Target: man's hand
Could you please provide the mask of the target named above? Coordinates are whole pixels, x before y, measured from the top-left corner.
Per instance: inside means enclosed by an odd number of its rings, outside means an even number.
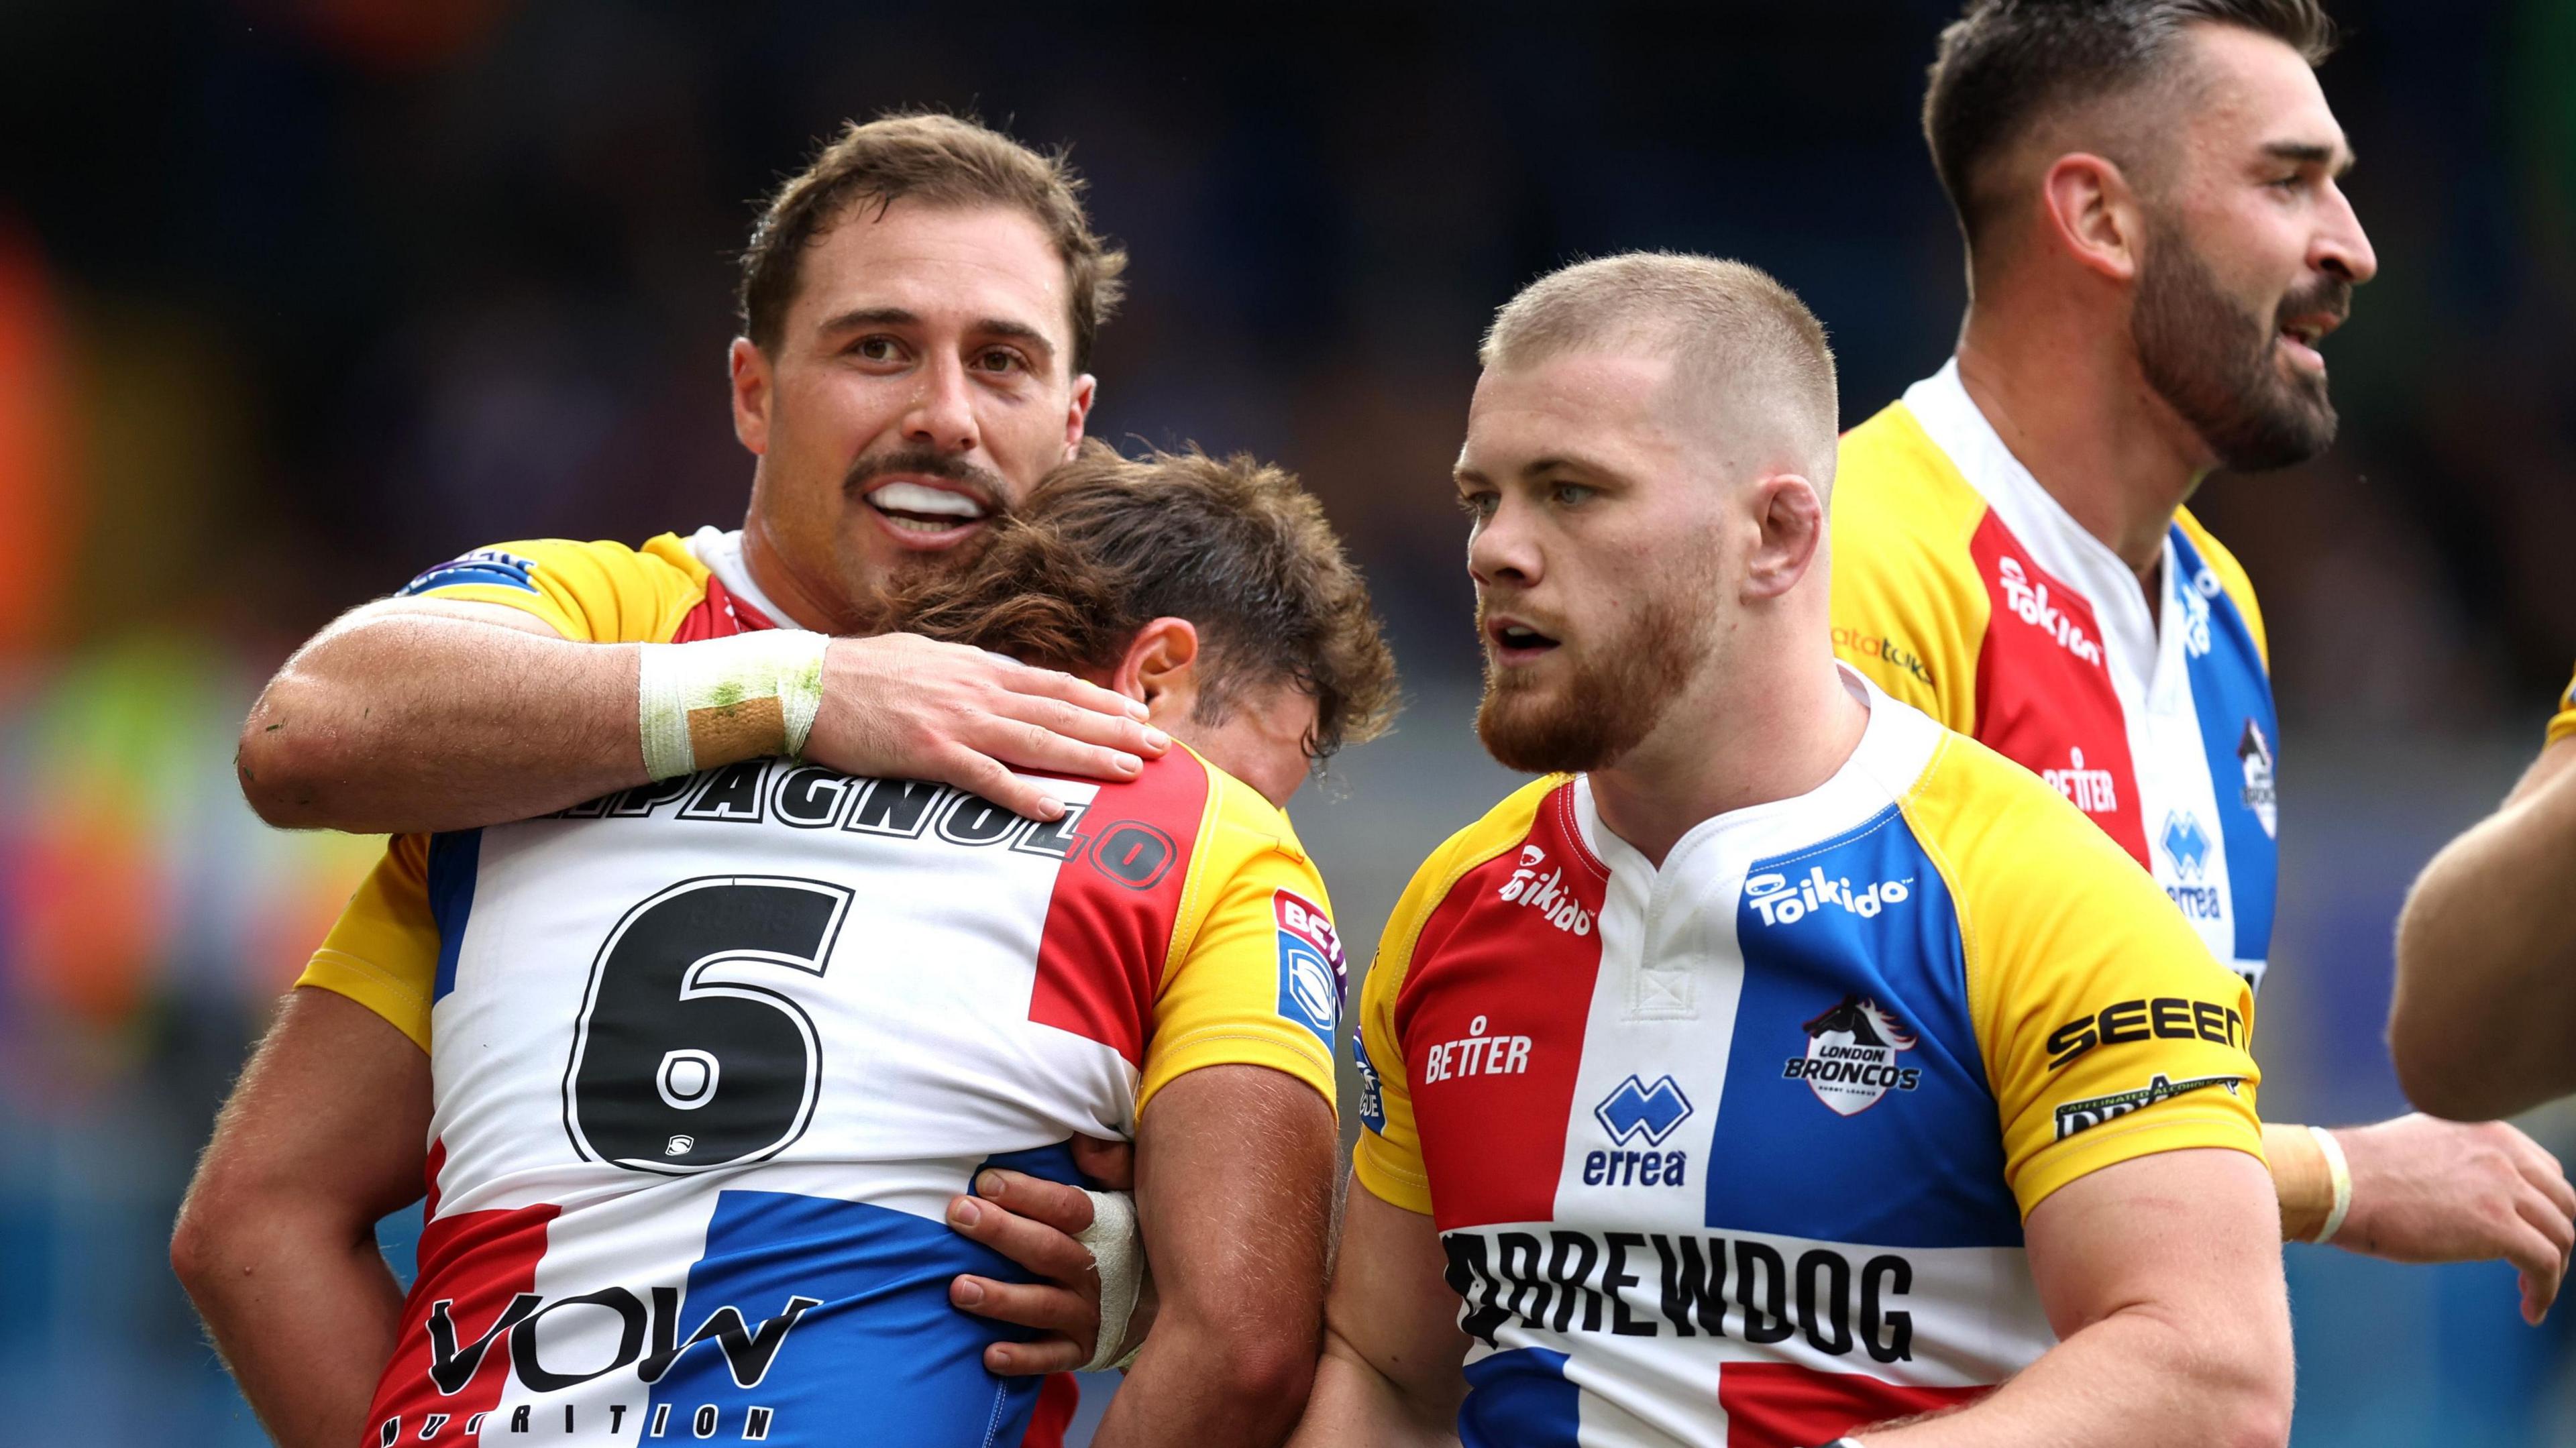
[[[1099,1332],[1101,1286],[1091,1253],[1075,1238],[1093,1225],[1093,1199],[1080,1189],[1003,1169],[988,1169],[977,1176],[974,1195],[952,1198],[948,1221],[960,1234],[991,1248],[1043,1279],[1033,1284],[1008,1283],[968,1273],[952,1280],[951,1303],[971,1313],[1047,1333],[1033,1341],[992,1343],[983,1354],[987,1370],[1008,1377],[1077,1370],[1095,1357]],[[1124,1144],[1091,1143],[1077,1137],[1075,1159],[1086,1176],[1119,1190],[1132,1188],[1132,1150]],[[1143,1341],[1154,1315],[1155,1297],[1149,1275],[1143,1284],[1117,1356]]]
[[[2538,1325],[2558,1293],[2576,1237],[2576,1194],[2558,1161],[2521,1131],[2503,1122],[2456,1123],[2416,1113],[2367,1127],[2336,1129],[2353,1178],[2351,1210],[2331,1245],[2400,1262],[2422,1263],[2505,1259],[2519,1268],[2525,1320]]]
[[[933,780],[965,789],[1030,818],[1054,820],[1065,810],[1044,784],[1018,780],[1011,770],[1122,781],[1137,776],[1143,761],[1169,749],[1169,737],[1144,723],[1145,706],[1068,674],[1027,666],[986,651],[902,633],[871,638],[834,640],[825,657],[823,700],[804,752],[815,763],[856,775]]]

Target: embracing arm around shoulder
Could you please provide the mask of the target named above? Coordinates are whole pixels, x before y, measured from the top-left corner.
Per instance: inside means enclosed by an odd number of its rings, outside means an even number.
[[[2277,1448],[2288,1439],[2293,1391],[2292,1341],[2272,1190],[2259,1158],[2224,1148],[2191,1148],[2132,1158],[2081,1177],[2043,1198],[2024,1224],[2029,1264],[2058,1343],[2027,1369],[1972,1406],[1941,1415],[1855,1432],[1868,1448],[2026,1448],[2080,1442],[2100,1448],[2148,1448],[2185,1443],[2215,1448]]]
[[[331,991],[296,988],[226,1104],[181,1209],[171,1247],[172,1265],[261,1421],[283,1448],[343,1448],[361,1440],[378,1380],[396,1344],[402,1296],[376,1244],[376,1221],[422,1196],[432,1095],[429,1059],[407,1036],[370,1009]]]
[[[1269,1067],[1223,1063],[1186,1072],[1152,1096],[1139,1123],[1135,1168],[1138,1212],[1160,1299],[1154,1328],[1093,1440],[1103,1448],[1133,1448],[1137,1445],[1275,1445],[1296,1419],[1314,1373],[1326,1269],[1336,1137],[1332,1108],[1311,1085]]]
[[[1409,1448],[1456,1444],[1456,1416],[1466,1388],[1462,1367],[1469,1341],[1457,1325],[1459,1299],[1444,1279],[1444,1257],[1433,1218],[1384,1201],[1354,1176],[1349,1186],[1333,1283],[1326,1304],[1324,1349],[1307,1409],[1292,1443],[1302,1448]]]
[[[2400,919],[2397,938],[2397,982],[2389,1029],[2393,1057],[2407,1094],[2422,1110],[2459,1121],[2504,1117],[2576,1089],[2576,916],[2565,899],[2576,878],[2576,737],[2547,746],[2499,810],[2455,839],[2422,871]]]

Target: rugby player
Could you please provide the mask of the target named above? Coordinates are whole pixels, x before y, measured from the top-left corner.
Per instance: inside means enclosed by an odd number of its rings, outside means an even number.
[[[2425,1111],[2458,1120],[2508,1115],[2576,1091],[2576,915],[2566,908],[2564,893],[2576,870],[2576,744],[2576,683],[2571,683],[2546,731],[2544,748],[2495,814],[2462,834],[2425,866],[2398,921],[2396,988],[2389,1029],[2393,1057],[2408,1098]]]
[[[1126,699],[1081,680],[916,636],[825,640],[819,629],[870,626],[891,582],[937,567],[1076,445],[1095,387],[1084,366],[1125,260],[1092,234],[1068,170],[991,131],[944,117],[906,116],[853,127],[774,196],[744,257],[732,395],[738,434],[757,459],[744,531],[566,553],[560,577],[514,555],[463,559],[327,631],[281,671],[243,731],[244,789],[274,822],[395,831],[495,823],[796,742],[788,725],[809,721],[804,757],[852,773],[944,779],[1031,814],[1062,816],[1053,791],[994,762],[1129,779],[1165,745]],[[399,1304],[368,1224],[418,1195],[414,1159],[428,1123],[427,1067],[379,1018],[326,991],[296,991],[227,1112],[173,1241],[173,1254],[254,1402],[285,1441],[341,1440],[376,1381]],[[648,591],[578,619],[551,601],[619,578]],[[733,696],[732,708],[689,710],[691,690]],[[796,656],[782,660],[764,638],[771,622]],[[387,1114],[420,1128],[384,1136]],[[978,518],[930,527],[961,508]]]
[[[1135,1137],[1147,1240],[1160,1263],[1163,1321],[1103,1426],[1102,1442],[1276,1441],[1300,1405],[1316,1349],[1332,1150],[1330,1034],[1339,1010],[1338,953],[1319,881],[1277,808],[1319,754],[1380,728],[1392,700],[1392,669],[1361,588],[1314,503],[1278,470],[1189,456],[1129,464],[1095,443],[1041,485],[966,575],[915,580],[888,601],[914,631],[1068,667],[1146,703],[1156,724],[1207,749],[1160,758],[1129,783],[1050,782],[1072,795],[1066,820],[1039,825],[957,790],[771,760],[739,762],[611,796],[544,820],[402,842],[335,931],[301,984],[358,1000],[428,1050],[432,1113],[426,1138],[387,1116],[432,1192],[420,1270],[367,1421],[373,1443],[519,1431],[613,1441],[626,1431],[788,1443],[849,1442],[854,1409],[882,1410],[867,1443],[1021,1442],[1038,1385],[986,1374],[981,1355],[999,1332],[949,1308],[952,1276],[1015,1273],[941,1224],[970,1177],[997,1163],[1066,1178],[1066,1136]],[[605,544],[518,545],[553,564]],[[1036,1437],[1051,1441],[1072,1405],[1063,1397]]]
[[[2254,1100],[2251,999],[2121,850],[2039,779],[1837,666],[1828,635],[1827,503],[1836,462],[1834,370],[1821,329],[1796,298],[1754,268],[1696,257],[1630,254],[1543,277],[1502,309],[1488,337],[1457,473],[1488,673],[1478,733],[1504,765],[1547,773],[1436,851],[1400,900],[1363,989],[1358,1035],[1363,1124],[1303,1443],[1816,1445],[1858,1431],[1871,1447],[2280,1444],[2292,1393],[2290,1322]]]
[[[1923,113],[1934,162],[1966,236],[1971,301],[1954,359],[1844,438],[1834,523],[1833,630],[1840,657],[1889,693],[2041,774],[2152,874],[2213,953],[2260,988],[2275,911],[2278,747],[2262,620],[2246,573],[2183,505],[2213,468],[2260,472],[2315,456],[2336,430],[2319,341],[2339,324],[2377,260],[2339,183],[2353,156],[2315,77],[2332,29],[2316,0],[1975,0],[1943,34]],[[2412,1262],[2504,1257],[2521,1269],[2523,1314],[2536,1323],[2556,1293],[2575,1232],[2576,1201],[2556,1160],[2511,1126],[2416,1117],[2330,1132],[2280,1123],[2265,1128],[2284,1236]]]

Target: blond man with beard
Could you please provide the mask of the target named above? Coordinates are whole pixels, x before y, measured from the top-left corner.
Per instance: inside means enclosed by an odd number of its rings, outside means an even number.
[[[1489,337],[1457,473],[1489,679],[1478,732],[1505,765],[1548,774],[1448,841],[1419,871],[1387,928],[1359,1009],[1363,1129],[1304,1443],[1810,1445],[1859,1431],[1873,1448],[2062,1444],[2280,1444],[2292,1393],[2288,1314],[2246,1047],[2252,1001],[2130,860],[2040,780],[1838,667],[1829,642],[1826,510],[1835,464],[1835,384],[1821,329],[1792,295],[1752,268],[1699,258],[1632,254],[1542,278],[1502,310]]]

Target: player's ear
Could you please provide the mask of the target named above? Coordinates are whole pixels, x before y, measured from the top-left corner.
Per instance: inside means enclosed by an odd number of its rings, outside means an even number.
[[[2042,180],[2042,224],[2057,244],[2085,268],[2114,281],[2129,282],[2137,277],[2144,226],[2144,211],[2128,177],[2115,162],[2093,153],[2077,152],[2063,155],[2050,165]]]
[[[1084,439],[1088,416],[1096,400],[1097,379],[1091,374],[1085,373],[1073,377],[1067,411],[1064,460],[1069,462],[1076,456]]]
[[[1799,583],[1820,556],[1825,543],[1826,511],[1818,490],[1806,477],[1793,473],[1780,473],[1758,479],[1752,486],[1759,535],[1747,563],[1745,589],[1750,598],[1763,599],[1785,595]]]
[[[735,337],[729,351],[730,394],[735,431],[739,442],[755,455],[766,454],[772,391],[769,363],[759,347],[746,337]]]
[[[1158,617],[1142,626],[1131,641],[1109,685],[1113,690],[1146,703],[1156,716],[1186,711],[1195,701],[1197,686],[1195,667],[1201,648],[1194,624],[1176,617]]]

